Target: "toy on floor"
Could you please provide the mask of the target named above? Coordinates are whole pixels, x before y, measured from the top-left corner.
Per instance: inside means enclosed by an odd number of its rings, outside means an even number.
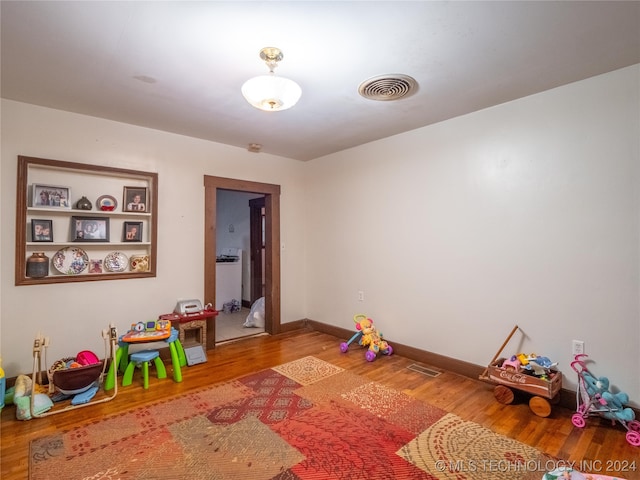
[[[117,329],[111,324],[108,329],[102,330],[102,336],[104,341],[105,355],[103,362],[93,352],[86,350],[79,352],[76,357],[57,360],[47,372],[48,382],[48,395],[42,394],[38,395],[39,389],[45,389],[42,379],[42,362],[47,363],[46,357],[49,338],[38,334],[34,340],[33,353],[33,372],[30,380],[31,386],[30,405],[25,405],[25,410],[29,413],[28,418],[46,416],[89,405],[110,401],[117,395],[117,388],[113,389],[113,394],[91,402],[103,383],[106,374],[107,364],[111,363],[111,370],[115,370],[115,357],[117,349]],[[54,400],[64,400],[72,397],[70,404],[61,408],[51,408]],[[41,404],[42,397],[46,397],[47,405]]]
[[[98,382],[103,371],[104,365],[93,352],[87,351],[81,351],[74,357],[69,357],[58,360],[52,364],[48,372],[49,388],[49,393],[54,394],[56,390],[67,396],[70,396],[82,393],[88,390]]]
[[[549,358],[533,354],[528,355],[523,353],[516,354],[506,359],[500,357],[503,351],[515,333],[522,329],[515,325],[487,367],[479,377],[480,380],[488,381],[494,384],[494,396],[499,403],[506,405],[512,404],[520,394],[524,393],[529,396],[529,407],[534,414],[541,417],[548,417],[552,411],[552,404],[557,397],[562,387],[562,373],[556,369],[557,363],[552,362]]]
[[[549,379],[552,373],[552,370],[559,364],[556,362],[552,362],[548,357],[538,356],[535,354],[528,355],[521,353],[504,360],[501,366],[503,369],[512,371],[529,373],[539,378]]]
[[[620,477],[614,477],[605,475],[589,473],[582,473],[569,467],[561,466],[543,475],[542,480],[624,480]]]
[[[585,418],[591,415],[597,415],[611,420],[613,425],[617,421],[627,430],[626,437],[627,442],[633,446],[640,446],[640,422],[636,420],[634,410],[625,406],[629,400],[628,395],[623,392],[612,393],[609,389],[609,381],[607,377],[596,377],[588,370],[583,359],[588,355],[580,354],[575,356],[571,366],[578,375],[577,402],[577,411],[572,417],[573,425],[582,429],[586,423]]]
[[[373,325],[373,320],[362,314],[358,314],[354,316],[354,321],[356,325],[356,333],[346,342],[340,343],[340,349],[342,353],[346,352],[353,341],[358,340],[360,345],[368,348],[365,354],[366,360],[370,362],[375,360],[379,352],[390,356],[393,352],[393,348],[383,339],[383,335]]]
[[[26,375],[20,374],[16,379],[12,394],[11,403],[16,406],[16,418],[19,420],[30,420],[33,415],[40,415],[48,411],[53,407],[53,403],[46,393],[47,388],[39,385],[34,385],[31,379]]]

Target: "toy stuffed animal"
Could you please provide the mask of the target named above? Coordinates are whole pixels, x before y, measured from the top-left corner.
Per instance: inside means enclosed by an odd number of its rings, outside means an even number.
[[[600,395],[604,392],[608,391],[609,387],[609,381],[607,377],[603,377],[597,378],[585,371],[583,374],[583,378],[585,382],[586,391],[591,398],[595,397],[596,395]]]
[[[557,362],[552,363],[548,357],[538,356],[532,354],[532,355],[527,358],[528,362],[525,368],[529,370],[533,371],[536,376],[547,376],[552,368],[557,366]]]
[[[628,395],[624,392],[612,393],[607,391],[602,393],[602,398],[611,410],[610,412],[604,412],[602,415],[606,418],[613,420],[617,419],[621,421],[629,422],[635,420],[635,412],[630,408],[624,408],[624,406],[629,400]]]

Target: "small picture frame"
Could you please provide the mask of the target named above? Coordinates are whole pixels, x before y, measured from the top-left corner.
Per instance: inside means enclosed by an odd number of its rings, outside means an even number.
[[[123,211],[130,212],[148,212],[147,197],[147,187],[132,187],[124,186],[124,192]]]
[[[31,219],[31,236],[33,242],[53,242],[53,229],[52,220],[46,219]]]
[[[72,230],[72,238],[74,242],[109,242],[109,218],[103,217],[90,217],[72,216],[71,226]]]
[[[69,187],[59,186],[55,186],[40,184],[33,184],[32,187],[33,199],[32,206],[34,207],[57,208],[70,209],[71,205],[70,197],[71,193]]]
[[[123,225],[123,242],[142,242],[142,236],[143,222],[135,222],[125,221]]]
[[[103,260],[101,259],[90,259],[89,264],[89,273],[103,273]]]

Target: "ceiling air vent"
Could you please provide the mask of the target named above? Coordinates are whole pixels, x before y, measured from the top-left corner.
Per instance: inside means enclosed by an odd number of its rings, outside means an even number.
[[[408,96],[414,93],[417,89],[417,82],[411,77],[407,75],[397,74],[389,74],[373,77],[361,83],[358,89],[360,95],[365,98],[373,100],[384,101],[397,100]]]

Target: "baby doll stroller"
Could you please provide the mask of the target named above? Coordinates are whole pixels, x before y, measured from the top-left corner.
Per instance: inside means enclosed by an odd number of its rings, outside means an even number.
[[[585,418],[591,415],[597,415],[611,420],[613,425],[618,422],[627,430],[626,437],[627,442],[633,446],[640,446],[640,422],[635,419],[635,412],[630,408],[623,407],[628,401],[628,395],[623,392],[613,393],[609,391],[609,380],[605,377],[596,378],[587,368],[582,358],[588,355],[581,354],[575,356],[571,366],[578,375],[577,402],[577,411],[572,417],[573,425],[582,429],[586,424]]]

